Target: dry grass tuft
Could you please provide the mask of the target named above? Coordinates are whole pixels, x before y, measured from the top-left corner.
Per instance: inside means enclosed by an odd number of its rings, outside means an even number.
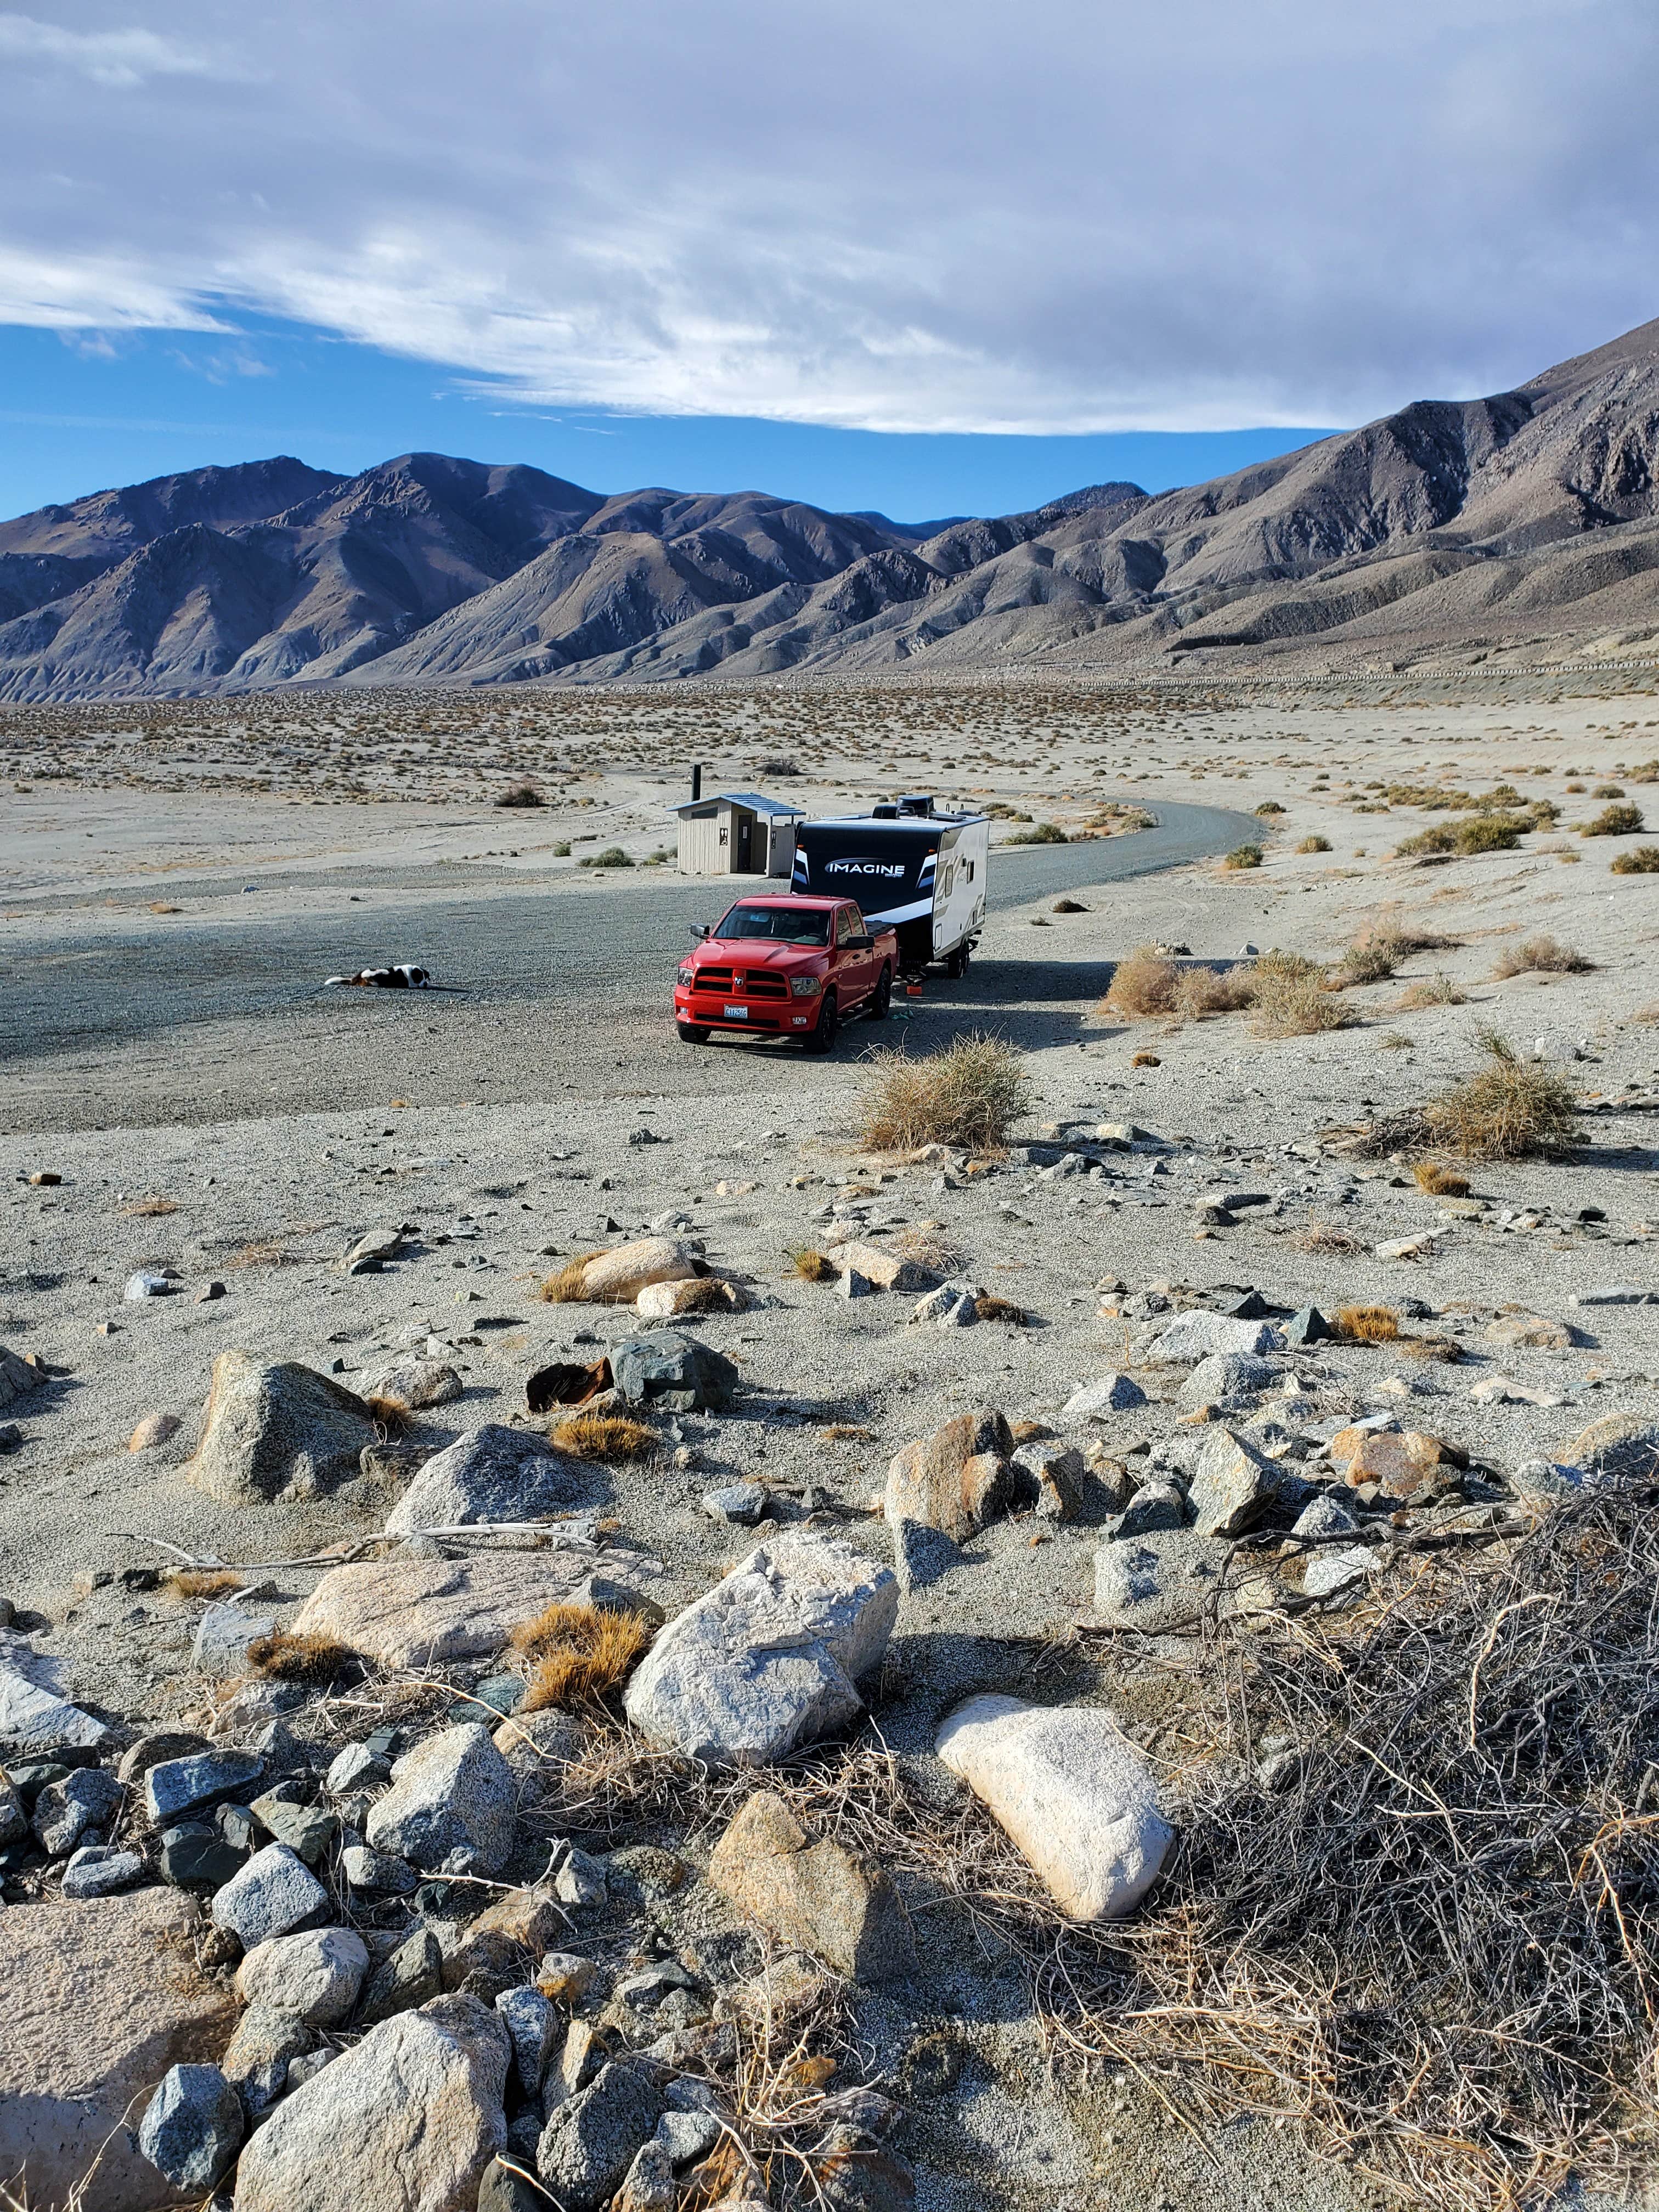
[[[1431,1160],[1421,1160],[1415,1164],[1413,1171],[1414,1179],[1419,1189],[1429,1194],[1461,1197],[1468,1195],[1470,1185],[1468,1178],[1447,1169]]]
[[[586,1268],[593,1260],[603,1255],[602,1248],[574,1256],[556,1273],[546,1278],[538,1287],[536,1296],[544,1303],[584,1303],[582,1286]]]
[[[1291,1240],[1297,1249],[1306,1253],[1340,1256],[1356,1256],[1368,1249],[1364,1242],[1346,1231],[1333,1224],[1314,1220]]]
[[[1474,1159],[1514,1159],[1559,1151],[1572,1144],[1576,1133],[1575,1099],[1571,1085],[1559,1071],[1535,1061],[1522,1061],[1507,1039],[1493,1030],[1484,1030],[1477,1039],[1486,1057],[1484,1067],[1431,1101],[1422,1113],[1430,1134]]]
[[[897,1255],[942,1276],[955,1273],[966,1263],[966,1253],[954,1237],[939,1224],[916,1224],[900,1232],[892,1241],[892,1249]]]
[[[1331,990],[1325,967],[1304,957],[1275,950],[1262,956],[1255,965],[1252,1030],[1258,1036],[1273,1039],[1317,1033],[1350,1025],[1352,1017]]]
[[[1414,1011],[1441,1005],[1462,1005],[1468,1002],[1467,996],[1443,973],[1437,972],[1432,978],[1417,981],[1408,986],[1396,1003],[1396,1011]]]
[[[1176,989],[1174,1011],[1183,1018],[1200,1020],[1242,1010],[1251,1004],[1255,992],[1251,971],[1239,967],[1219,972],[1201,965],[1182,970]]]
[[[347,1646],[325,1635],[296,1635],[279,1631],[249,1644],[246,1655],[250,1666],[271,1680],[318,1686],[330,1684],[358,1662],[358,1655]]]
[[[280,1240],[272,1238],[247,1242],[228,1255],[223,1264],[228,1269],[241,1269],[266,1267],[281,1267],[295,1263]]]
[[[832,1261],[822,1252],[811,1246],[787,1250],[790,1274],[802,1280],[821,1284],[832,1283],[837,1279],[839,1272]]]
[[[1022,1056],[1013,1046],[990,1036],[969,1036],[926,1060],[912,1060],[899,1050],[876,1054],[872,1076],[856,1108],[863,1149],[872,1152],[917,1149],[933,1142],[981,1152],[1000,1151],[1012,1122],[1026,1110],[1031,1085]]]
[[[1172,1013],[1182,975],[1175,962],[1150,945],[1142,945],[1117,964],[1099,1012],[1135,1018]]]
[[[162,1586],[168,1595],[180,1601],[222,1599],[245,1586],[243,1577],[229,1570],[176,1567],[162,1571]]]
[[[1060,915],[1073,915],[1086,913],[1091,910],[1082,902],[1066,896],[1063,896],[1053,902],[1050,911]]]
[[[1000,1321],[1022,1328],[1030,1325],[1031,1316],[1029,1312],[1014,1303],[988,1293],[981,1293],[975,1299],[975,1311],[979,1320],[988,1322]]]
[[[510,1645],[530,1664],[529,1686],[520,1711],[529,1712],[556,1706],[568,1710],[600,1707],[623,1683],[650,1641],[649,1626],[642,1615],[578,1605],[557,1604],[514,1632]]]
[[[579,1412],[561,1420],[550,1432],[550,1440],[556,1449],[580,1459],[599,1461],[640,1458],[656,1449],[661,1440],[654,1430],[627,1416]]]
[[[1610,864],[1610,872],[1621,875],[1639,874],[1659,874],[1659,846],[1644,845],[1617,855]]]
[[[1517,945],[1504,948],[1494,964],[1493,975],[1501,981],[1527,972],[1574,974],[1593,972],[1596,963],[1547,933],[1528,938]]]
[[[1311,835],[1300,841],[1295,849],[1298,854],[1310,854],[1330,852],[1333,848],[1331,841],[1321,835]]]
[[[368,1395],[364,1401],[376,1424],[388,1437],[401,1434],[411,1425],[414,1417],[410,1408],[404,1400],[391,1395],[379,1393]]]
[[[1142,1050],[1133,1054],[1129,1064],[1131,1068],[1156,1067],[1162,1064],[1158,1055],[1149,1051]]]
[[[1334,1316],[1333,1325],[1339,1337],[1346,1341],[1362,1343],[1394,1342],[1401,1337],[1399,1317],[1394,1310],[1380,1305],[1358,1305],[1343,1308]]]
[[[153,1196],[134,1200],[121,1208],[124,1214],[137,1218],[155,1218],[173,1215],[179,1210],[177,1202],[165,1197]]]

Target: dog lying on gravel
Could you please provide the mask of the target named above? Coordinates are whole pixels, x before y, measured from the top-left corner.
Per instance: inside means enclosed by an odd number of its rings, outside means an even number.
[[[407,963],[400,963],[388,968],[367,969],[349,975],[335,975],[326,979],[324,988],[426,988],[429,981],[429,972],[421,966]]]

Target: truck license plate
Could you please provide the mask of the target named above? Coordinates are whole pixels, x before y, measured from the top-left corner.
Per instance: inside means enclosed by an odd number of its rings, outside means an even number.
[[[746,1019],[749,1009],[745,1006],[726,1005],[723,1008],[724,1018],[727,1019]]]

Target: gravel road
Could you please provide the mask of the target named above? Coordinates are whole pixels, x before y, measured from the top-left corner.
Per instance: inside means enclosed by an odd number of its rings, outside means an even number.
[[[241,888],[236,879],[172,879],[169,896],[212,902],[206,912],[170,920],[149,917],[134,892],[118,927],[87,929],[84,908],[16,951],[3,978],[0,1065],[123,1043],[190,1024],[239,1023],[310,1006],[325,975],[395,960],[418,962],[476,1008],[534,1001],[606,1010],[661,997],[690,923],[716,916],[727,888],[716,882],[647,876],[576,890],[565,878],[526,891],[514,871],[490,869],[491,889],[480,896],[480,867],[262,876],[261,902],[290,889],[320,904],[231,921],[223,917]],[[997,851],[990,872],[992,912],[1179,866],[1229,849],[1255,827],[1245,816],[1211,807],[1161,803],[1158,827],[1117,840]],[[363,902],[357,913],[346,902],[354,890]]]

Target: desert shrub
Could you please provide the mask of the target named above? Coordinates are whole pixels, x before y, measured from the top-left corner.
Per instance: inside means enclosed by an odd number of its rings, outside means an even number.
[[[1394,848],[1397,857],[1417,857],[1454,854],[1467,856],[1486,852],[1511,849],[1518,844],[1520,837],[1535,826],[1530,819],[1512,815],[1477,813],[1456,825],[1437,824],[1404,840]]]
[[[1200,965],[1180,972],[1175,994],[1174,1012],[1186,1018],[1200,1019],[1241,1010],[1252,1003],[1255,988],[1251,970],[1237,967],[1221,972]]]
[[[572,848],[570,841],[557,841],[553,846],[552,849],[555,855],[560,857],[570,857]]]
[[[1415,1164],[1413,1173],[1419,1188],[1429,1195],[1468,1196],[1470,1187],[1468,1178],[1445,1168],[1435,1161],[1425,1159]]]
[[[1332,851],[1332,842],[1322,836],[1314,835],[1301,840],[1295,849],[1299,854],[1310,854]]]
[[[1089,908],[1082,902],[1068,897],[1062,896],[1053,902],[1050,911],[1060,915],[1073,915],[1090,912]]]
[[[1285,807],[1277,800],[1268,799],[1258,804],[1252,811],[1259,817],[1268,817],[1282,816],[1286,812]]]
[[[1161,1060],[1158,1055],[1148,1050],[1139,1050],[1133,1054],[1129,1064],[1132,1069],[1161,1066]]]
[[[324,1634],[293,1634],[280,1630],[252,1641],[246,1649],[249,1665],[271,1680],[319,1686],[334,1681],[356,1663],[357,1655],[344,1644]]]
[[[576,865],[585,868],[632,868],[635,864],[621,847],[611,846],[595,854],[583,857]]]
[[[1344,984],[1362,985],[1389,980],[1394,975],[1401,959],[1406,956],[1401,939],[1386,929],[1366,929],[1346,948],[1340,963],[1339,980]]]
[[[492,803],[497,808],[511,809],[539,808],[546,803],[540,790],[526,780],[512,785],[498,794]]]
[[[1538,1062],[1521,1060],[1509,1040],[1488,1029],[1477,1038],[1485,1056],[1485,1066],[1429,1103],[1423,1113],[1430,1133],[1471,1158],[1513,1159],[1558,1150],[1571,1143],[1575,1132],[1575,1102],[1571,1085],[1559,1071]]]
[[[1591,795],[1604,799],[1620,799],[1626,796],[1623,787],[1615,783],[1608,782],[1595,787]]]
[[[656,1449],[660,1441],[656,1431],[627,1416],[579,1412],[559,1421],[550,1435],[555,1448],[580,1460],[604,1461],[643,1457]]]
[[[1252,1030],[1263,1037],[1279,1037],[1322,1032],[1348,1025],[1352,1018],[1330,990],[1325,967],[1305,957],[1274,950],[1257,960],[1253,974]]]
[[[403,1399],[384,1393],[371,1393],[364,1401],[374,1422],[386,1437],[394,1437],[403,1433],[411,1425],[413,1416],[410,1406]]]
[[[1645,826],[1641,808],[1632,803],[1626,802],[1604,807],[1600,813],[1579,827],[1578,834],[1583,836],[1620,836],[1638,833]]]
[[[1584,956],[1546,933],[1524,939],[1520,945],[1504,948],[1494,965],[1494,976],[1501,981],[1527,972],[1573,974],[1593,972],[1595,963]]]
[[[838,1277],[838,1270],[824,1254],[814,1248],[804,1247],[786,1252],[790,1273],[799,1279],[817,1283],[834,1282]]]
[[[1235,848],[1224,856],[1222,865],[1224,869],[1235,872],[1255,869],[1262,866],[1264,857],[1262,847],[1255,844],[1248,843]]]
[[[1003,842],[1006,844],[1018,846],[1048,845],[1068,842],[1065,832],[1051,823],[1042,822],[1030,828],[1012,831]]]
[[[1135,1018],[1173,1012],[1182,975],[1175,962],[1150,945],[1139,947],[1116,966],[1101,1010]]]
[[[1659,758],[1650,761],[1635,764],[1627,772],[1629,781],[1640,784],[1650,784],[1659,782]]]
[[[647,1621],[640,1613],[569,1604],[556,1605],[514,1632],[510,1644],[530,1666],[528,1686],[520,1711],[526,1713],[558,1706],[568,1710],[598,1707],[621,1686],[650,1640]]]
[[[1618,854],[1610,864],[1610,872],[1618,874],[1659,874],[1659,846],[1644,845]]]
[[[861,1143],[866,1151],[912,1150],[935,1142],[981,1152],[1001,1147],[1009,1127],[1026,1109],[1031,1085],[1020,1053],[1003,1040],[983,1035],[961,1037],[943,1052],[924,1060],[911,1060],[901,1050],[876,1055],[872,1078],[857,1106]]]
[[[603,1255],[603,1248],[575,1255],[555,1273],[544,1279],[537,1291],[538,1297],[544,1302],[555,1304],[583,1302],[583,1281],[586,1271],[591,1261]]]
[[[1340,1339],[1352,1342],[1374,1343],[1396,1340],[1401,1334],[1398,1314],[1393,1310],[1378,1304],[1344,1307],[1333,1317],[1333,1326]]]
[[[796,757],[791,754],[774,754],[763,758],[758,764],[757,774],[763,776],[787,777],[798,776],[803,772]]]
[[[652,867],[663,866],[677,856],[667,848],[659,847],[644,857],[640,866]]]
[[[1433,977],[1412,983],[1402,994],[1397,1006],[1397,1011],[1413,1011],[1438,1005],[1460,1005],[1467,1003],[1467,996],[1443,973],[1437,972]]]

